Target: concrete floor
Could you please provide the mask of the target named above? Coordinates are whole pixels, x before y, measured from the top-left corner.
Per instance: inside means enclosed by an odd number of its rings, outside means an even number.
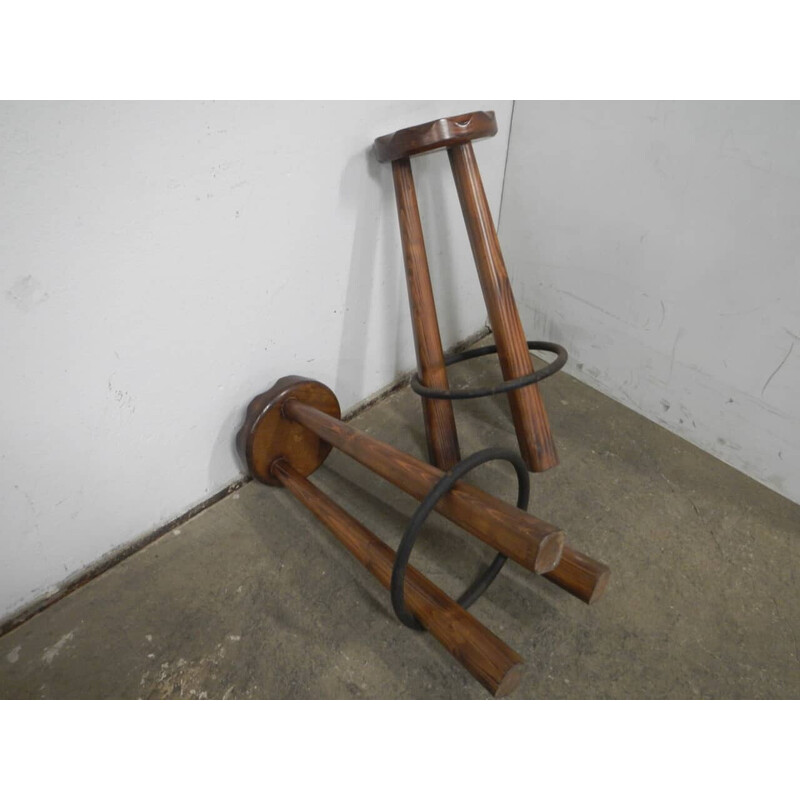
[[[510,562],[472,611],[524,657],[528,666],[515,698],[800,698],[800,508],[640,416],[562,373],[547,381],[543,388],[562,462],[559,468],[533,477],[531,512],[564,528],[572,545],[611,565],[612,576],[606,596],[591,608]],[[0,639],[0,698],[486,698],[490,695],[430,636],[407,630],[393,618],[387,593],[287,491],[251,483]],[[415,502],[339,453],[333,453],[312,480],[395,547]],[[490,557],[488,548],[434,514],[419,540],[413,562],[450,593],[456,593]],[[405,388],[358,415],[354,426],[420,456],[424,453],[419,400]],[[505,397],[459,403],[457,413],[463,454],[492,445],[516,446]],[[504,464],[488,464],[472,474],[472,481],[514,502],[513,472]],[[492,358],[453,367],[453,383],[489,383],[499,379]]]

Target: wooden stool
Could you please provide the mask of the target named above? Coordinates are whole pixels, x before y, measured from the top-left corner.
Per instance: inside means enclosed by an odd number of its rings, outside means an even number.
[[[236,441],[253,477],[263,483],[287,487],[390,592],[396,615],[409,627],[428,629],[495,697],[510,693],[519,681],[522,658],[465,610],[495,579],[507,558],[545,577],[588,604],[602,596],[610,573],[606,566],[566,546],[562,530],[527,513],[529,477],[524,463],[515,452],[493,448],[470,456],[447,473],[341,422],[338,399],[327,386],[306,378],[288,375],[251,401]],[[306,479],[325,459],[333,446],[422,502],[395,552]],[[415,540],[427,514],[434,509],[499,552],[489,567],[456,602],[407,563]],[[520,487],[516,508],[459,479],[478,464],[497,459],[509,460],[515,467]]]
[[[498,129],[493,111],[472,113],[437,120],[398,131],[375,139],[375,152],[378,160],[392,164],[419,374],[412,387],[421,396],[430,461],[446,471],[459,460],[459,448],[451,400],[507,392],[521,454],[530,471],[543,472],[559,463],[545,408],[536,383],[561,368],[566,361],[566,350],[551,343],[526,341],[472,146],[472,140],[495,135]],[[496,346],[449,359],[444,358],[410,161],[409,157],[440,148],[447,149],[467,229]],[[446,365],[489,352],[497,352],[505,382],[488,390],[454,392],[449,390]],[[535,373],[529,349],[541,349],[557,353],[558,357],[546,370]]]

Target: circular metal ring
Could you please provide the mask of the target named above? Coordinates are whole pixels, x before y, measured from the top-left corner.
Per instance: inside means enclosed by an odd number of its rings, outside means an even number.
[[[567,362],[567,350],[559,344],[540,341],[527,341],[528,350],[541,350],[556,354],[556,359],[539,370],[519,378],[506,381],[493,387],[486,388],[446,390],[427,387],[422,384],[418,374],[412,377],[410,385],[414,392],[426,398],[455,400],[462,399],[472,399],[509,392],[540,381],[558,372]],[[497,352],[496,344],[486,346],[447,356],[444,361],[446,367],[457,363]]]
[[[407,565],[419,531],[430,513],[439,501],[459,479],[478,466],[491,460],[506,460],[514,466],[518,481],[517,507],[527,511],[530,492],[530,479],[527,467],[518,452],[504,448],[488,448],[463,459],[439,479],[414,513],[402,537],[393,566],[390,591],[393,608],[400,621],[408,627],[418,630],[425,630],[415,616],[407,610],[404,599],[405,577]],[[466,609],[488,588],[507,560],[507,556],[498,553],[492,562],[458,599],[457,603]]]

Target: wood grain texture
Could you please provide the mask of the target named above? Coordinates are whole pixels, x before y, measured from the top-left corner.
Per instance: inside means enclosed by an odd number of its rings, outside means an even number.
[[[436,506],[436,511],[529,570],[540,574],[552,571],[560,561],[565,535],[557,528],[463,481],[458,481]],[[417,499],[422,500],[444,474],[441,470],[361,432],[320,410],[297,400],[288,399],[283,407],[285,416],[311,430],[318,436]]]
[[[449,388],[440,334],[412,171],[409,158],[405,157],[392,162],[392,166],[410,309],[420,379],[425,386],[445,390]],[[431,463],[446,471],[461,460],[452,404],[451,400],[421,398],[426,438]]]
[[[244,424],[237,435],[237,444],[253,476],[264,484],[281,485],[273,473],[273,465],[280,461],[302,476],[310,474],[322,463],[333,445],[418,499],[422,499],[444,473],[440,470],[352,428],[339,420],[339,405],[333,392],[323,384],[301,376],[286,376],[250,402]],[[564,534],[554,527],[460,480],[437,507],[437,511],[532,571],[543,573],[546,578],[588,604],[597,601],[605,590],[611,572],[607,566],[564,545]]]
[[[338,419],[340,415],[339,403],[334,393],[325,385],[317,381],[293,375],[279,379],[270,389],[254,398],[248,406],[244,422],[237,435],[237,446],[253,477],[264,484],[278,485],[271,472],[271,464],[278,459],[285,459],[296,471],[305,476],[311,473],[325,460],[332,446],[303,426],[284,417],[282,413],[283,404],[289,398],[299,399]]]
[[[543,576],[581,600],[588,604],[592,604],[601,598],[604,593],[610,577],[610,568],[606,565],[591,558],[565,545],[560,562],[555,569]]]
[[[374,148],[378,162],[390,161],[481,138],[493,136],[498,132],[494,111],[477,111],[465,114],[431,121],[403,129],[375,139]]]
[[[467,142],[449,148],[448,153],[485,301],[503,375],[506,381],[532,373],[534,368],[500,248],[496,232],[471,143]],[[508,397],[521,455],[532,471],[541,472],[556,466],[558,459],[546,411],[538,388],[535,384],[508,393]]]
[[[501,697],[510,693],[518,685],[522,670],[522,658],[513,650],[415,568],[409,565],[406,573],[405,598],[408,608],[428,631],[494,696]],[[279,461],[273,464],[274,477],[323,522],[338,540],[386,589],[390,588],[392,568],[396,553],[375,535],[285,462]]]

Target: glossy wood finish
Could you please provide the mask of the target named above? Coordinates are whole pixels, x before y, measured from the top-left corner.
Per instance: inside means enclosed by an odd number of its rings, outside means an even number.
[[[294,398],[311,405],[328,415],[338,419],[341,415],[338,401],[333,391],[320,382],[298,376],[287,376],[280,379],[267,391],[255,397],[248,406],[244,423],[237,436],[237,446],[253,477],[263,483],[278,485],[271,473],[272,462],[282,458],[286,459],[291,466],[303,476],[309,475],[325,460],[332,446],[303,426],[285,418],[282,414],[283,405],[287,399]]]
[[[254,477],[265,483],[280,485],[272,469],[279,461],[287,464],[302,476],[310,474],[325,458],[333,445],[418,499],[422,499],[444,473],[440,470],[352,428],[339,420],[339,405],[332,391],[319,382],[297,376],[289,376],[279,380],[271,389],[258,396],[249,404],[245,422],[237,436],[237,443]],[[462,481],[436,506],[438,511],[493,547],[534,572],[544,573],[546,578],[585,602],[593,603],[602,596],[609,578],[609,567],[564,545],[564,534],[556,528]]]
[[[492,547],[533,572],[544,573],[552,571],[560,560],[564,543],[564,533],[557,528],[460,480],[436,506],[437,511]],[[361,432],[318,409],[297,400],[289,399],[284,404],[284,415],[312,431],[318,436],[415,498],[422,500],[444,474],[441,470]]]
[[[409,157],[394,160],[392,166],[410,309],[420,378],[424,386],[447,390],[449,387],[440,334],[412,171]],[[446,471],[460,461],[460,455],[453,408],[450,400],[421,398],[426,436],[431,463]]]
[[[498,132],[494,111],[478,111],[461,115],[430,121],[422,124],[399,130],[393,133],[375,139],[374,146],[376,157],[379,162],[393,161],[398,159],[481,138],[493,136]]]
[[[517,686],[522,672],[522,658],[513,650],[416,569],[410,565],[406,571],[405,598],[407,606],[429,632],[485,687],[496,697],[505,696]],[[390,588],[392,568],[396,553],[387,545],[284,461],[278,460],[272,467],[274,477],[323,522],[335,536],[350,552],[386,589]]]
[[[496,232],[471,143],[467,142],[450,148],[448,154],[472,248],[504,378],[508,380],[530,374],[534,368],[500,248]],[[538,387],[534,384],[508,393],[511,412],[522,457],[533,472],[541,472],[557,465],[558,459],[546,412]]]

